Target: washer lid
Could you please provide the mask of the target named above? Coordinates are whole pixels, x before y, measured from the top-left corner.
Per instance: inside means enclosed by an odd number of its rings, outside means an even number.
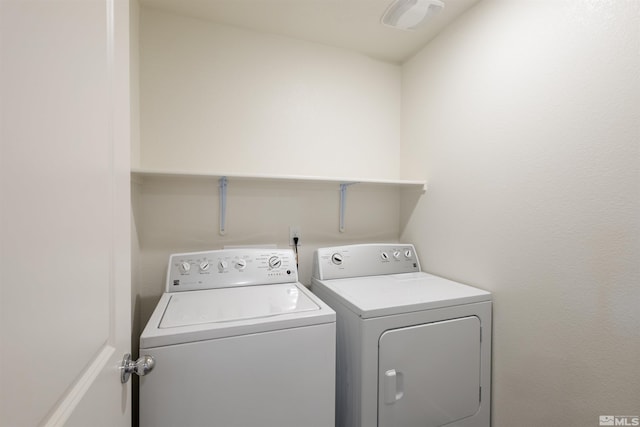
[[[269,317],[284,314],[316,310],[321,308],[305,295],[292,283],[247,287],[224,288],[211,291],[198,291],[172,294],[159,326],[160,329],[171,328],[209,323],[224,322]]]
[[[335,323],[335,312],[326,304],[299,283],[287,283],[285,284],[257,285],[253,286],[172,293],[165,292],[158,303],[140,337],[140,349],[179,344],[287,329]]]
[[[377,317],[478,302],[492,300],[489,292],[423,272],[408,273],[327,280],[319,281],[314,279],[316,285],[326,288],[348,307],[362,318]]]

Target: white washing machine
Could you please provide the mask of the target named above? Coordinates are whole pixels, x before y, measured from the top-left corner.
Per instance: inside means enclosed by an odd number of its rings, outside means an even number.
[[[140,426],[145,427],[250,427],[254,426],[289,427],[334,427],[335,394],[335,312],[298,282],[295,257],[291,250],[263,249],[234,249],[172,255],[169,261],[166,289],[140,338],[140,354],[153,356],[156,367],[147,375],[140,378]]]
[[[408,244],[367,244],[317,249],[315,254],[312,290],[337,312],[336,425],[344,427],[454,427],[490,427],[491,370],[491,338],[492,312],[491,293],[422,272],[414,247]]]

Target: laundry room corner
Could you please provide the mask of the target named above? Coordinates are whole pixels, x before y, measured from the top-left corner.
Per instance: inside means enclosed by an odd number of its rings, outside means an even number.
[[[298,252],[300,281],[309,287],[313,252],[319,247],[340,242],[398,241],[401,186],[385,182],[399,179],[400,67],[353,52],[299,40],[209,23],[203,20],[142,6],[139,24],[139,136],[132,145],[133,172],[134,262],[133,280],[135,316],[132,344],[137,351],[137,339],[163,292],[169,255],[173,253],[212,250],[230,246],[261,245],[291,248],[288,229],[293,225],[301,231]],[[350,184],[341,200],[340,183]],[[373,178],[381,183],[360,182],[361,178]],[[224,176],[224,197],[220,185]]]
[[[143,2],[140,13],[137,61],[132,60],[132,109],[139,112],[132,125],[132,149],[133,261],[132,276],[134,320],[132,343],[135,353],[140,332],[163,293],[168,258],[171,253],[220,249],[226,246],[267,245],[290,249],[289,227],[300,229],[299,264],[300,282],[310,285],[313,251],[319,247],[354,243],[413,242],[424,270],[492,292],[494,307],[492,426],[593,425],[599,414],[634,412],[640,379],[635,365],[640,319],[631,302],[637,300],[640,277],[639,181],[640,85],[636,72],[640,67],[640,4],[632,1],[585,2],[578,0],[524,2],[481,0],[407,61],[391,62],[323,44],[217,23]]]

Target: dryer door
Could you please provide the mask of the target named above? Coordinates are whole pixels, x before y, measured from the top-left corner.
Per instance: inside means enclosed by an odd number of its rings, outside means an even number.
[[[391,330],[384,332],[379,339],[379,384],[378,427],[435,427],[450,423],[475,414],[480,406],[480,319],[475,316]]]

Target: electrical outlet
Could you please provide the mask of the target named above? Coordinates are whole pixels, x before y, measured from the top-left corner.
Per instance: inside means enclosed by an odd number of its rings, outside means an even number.
[[[294,237],[298,237],[298,241],[297,245],[301,247],[301,231],[300,226],[290,226],[289,228],[289,232],[290,236],[289,239],[289,243],[290,247],[295,245],[294,241]]]

